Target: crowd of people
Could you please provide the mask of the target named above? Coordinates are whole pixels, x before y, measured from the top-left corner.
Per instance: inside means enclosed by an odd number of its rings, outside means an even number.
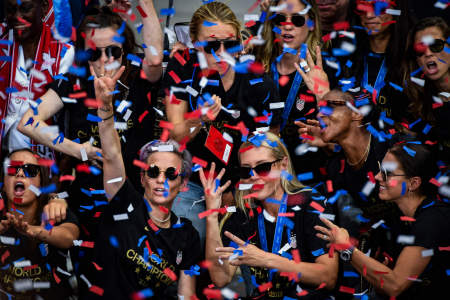
[[[450,146],[450,30],[448,24],[448,0],[425,2],[398,0],[249,0],[245,23],[223,1],[203,0],[190,19],[189,34],[193,48],[179,42],[165,50],[164,37],[160,17],[177,13],[171,7],[156,12],[154,0],[4,0],[0,14],[0,88],[1,146],[0,299],[422,299],[443,299],[449,295],[450,273],[450,190],[449,178]]]

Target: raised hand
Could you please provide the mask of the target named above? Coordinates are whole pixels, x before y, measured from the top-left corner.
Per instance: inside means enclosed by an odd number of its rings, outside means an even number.
[[[7,216],[10,221],[16,230],[18,232],[23,235],[27,236],[34,239],[39,237],[44,230],[45,232],[45,229],[41,226],[37,226],[28,224],[28,222],[24,221],[24,219],[23,215],[21,215],[17,217],[12,214],[8,213],[7,212]]]
[[[91,74],[94,78],[95,95],[97,100],[101,101],[104,107],[111,106],[113,98],[112,92],[114,91],[117,81],[121,76],[125,70],[125,66],[121,66],[117,71],[117,69],[105,67],[104,63],[100,58],[100,73],[96,74],[93,67],[90,65],[90,70]],[[112,64],[114,60],[112,56],[109,60],[109,63]]]
[[[238,250],[232,247],[220,247],[216,248],[216,252],[220,255],[219,258],[223,260],[233,258],[229,262],[230,265],[236,266],[245,265],[259,267],[266,267],[267,257],[270,253],[266,252],[251,244],[247,243],[236,236],[225,230],[224,234],[239,246]]]
[[[295,67],[302,77],[309,90],[311,90],[320,101],[326,93],[330,91],[328,76],[323,69],[321,51],[319,46],[316,46],[316,63],[314,62],[312,57],[308,49],[306,55],[306,61],[303,59],[301,60],[300,65],[298,63],[294,63]],[[305,70],[305,73],[300,67],[301,64]]]
[[[216,178],[213,178],[214,173],[215,169],[215,164],[213,161],[211,164],[211,168],[207,179],[202,168],[199,172],[200,178],[205,192],[206,210],[214,209],[218,209],[221,207],[222,199],[222,194],[228,187],[232,183],[229,179],[223,186],[218,186],[218,185],[225,172],[224,168],[222,169]]]
[[[324,147],[328,146],[328,144],[322,140],[321,133],[321,128],[319,123],[317,120],[307,119],[306,123],[299,121],[295,121],[295,125],[299,126],[298,132],[299,136],[306,134],[311,136],[313,137],[312,141],[311,139],[305,139],[305,142],[312,146],[320,147]]]
[[[12,223],[10,219],[10,218],[5,219],[7,220],[1,220],[0,223],[0,234],[2,234],[6,232],[12,225]]]
[[[219,96],[215,95],[213,95],[212,98],[214,100],[214,104],[211,105],[208,103],[206,101],[204,106],[200,106],[200,109],[207,108],[208,108],[207,113],[204,115],[202,115],[202,120],[205,122],[211,121],[215,119],[220,112],[221,110],[222,105],[221,104],[221,99]]]
[[[327,219],[320,217],[321,221],[328,227],[319,226],[319,225],[314,226],[315,229],[321,232],[316,234],[317,237],[329,242],[328,247],[332,244],[346,245],[350,245],[350,238],[347,230],[339,227]]]
[[[43,211],[43,212],[46,216],[48,220],[52,220],[56,223],[60,223],[61,221],[65,220],[66,216],[67,206],[68,208],[67,202],[63,199],[58,198],[54,198],[49,200],[48,204],[44,206]]]

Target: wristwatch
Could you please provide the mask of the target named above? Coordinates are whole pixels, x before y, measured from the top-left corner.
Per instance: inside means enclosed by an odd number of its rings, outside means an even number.
[[[344,262],[350,262],[352,260],[352,256],[355,248],[356,247],[352,246],[348,248],[342,251],[341,250],[340,257]]]

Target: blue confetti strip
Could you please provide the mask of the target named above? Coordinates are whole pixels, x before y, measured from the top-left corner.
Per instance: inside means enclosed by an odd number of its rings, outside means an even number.
[[[206,20],[204,20],[203,25],[203,26],[208,27],[217,26],[217,23],[210,22]]]
[[[175,9],[173,8],[164,8],[160,10],[160,15],[166,15],[164,16],[173,15],[175,14]]]
[[[402,196],[405,195],[407,189],[406,182],[402,182],[402,189],[401,194]]]
[[[416,153],[415,151],[405,146],[403,146],[403,148],[410,156],[414,157]]]

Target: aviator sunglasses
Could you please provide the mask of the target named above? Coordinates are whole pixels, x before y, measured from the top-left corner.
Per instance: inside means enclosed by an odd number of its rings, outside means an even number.
[[[164,171],[160,170],[158,166],[154,165],[152,165],[147,169],[146,173],[148,177],[153,178],[158,178],[158,177],[161,172],[165,174],[165,177],[169,180],[175,180],[179,175],[176,168],[174,167],[170,167],[168,168]]]
[[[247,179],[251,177],[250,171],[252,170],[258,174],[258,175],[263,177],[268,176],[271,171],[272,165],[282,160],[280,159],[274,160],[276,161],[262,163],[252,168],[253,167],[240,166],[239,172],[241,180],[242,179]]]
[[[424,55],[426,47],[428,47],[433,53],[437,53],[441,52],[444,48],[444,46],[446,43],[447,42],[441,39],[434,39],[434,42],[428,46],[423,43],[419,43],[417,47],[417,49],[421,49],[423,51],[417,50],[416,51],[416,55],[419,56],[419,57]]]
[[[205,46],[204,47],[205,52],[210,53],[213,51],[216,52],[220,49],[221,45],[223,44],[225,49],[228,49],[239,46],[240,45],[240,41],[236,40],[215,40],[211,41],[207,41],[207,45]]]
[[[17,175],[21,169],[24,173],[26,177],[35,177],[39,174],[40,170],[40,166],[39,165],[31,164],[24,164],[22,165],[10,165],[7,167],[7,171],[8,175],[13,176],[17,176]]]
[[[271,20],[277,27],[288,24],[290,22],[287,22],[287,16],[282,14],[276,14]],[[301,15],[295,14],[291,16],[291,23],[296,27],[302,27],[305,23],[305,17]]]
[[[87,51],[89,54],[89,61],[93,62],[98,60],[101,56],[102,54],[102,50],[104,50],[107,57],[109,58],[112,56],[116,60],[121,57],[122,53],[122,48],[118,46],[112,45],[105,47],[96,47],[96,49],[88,49]]]

